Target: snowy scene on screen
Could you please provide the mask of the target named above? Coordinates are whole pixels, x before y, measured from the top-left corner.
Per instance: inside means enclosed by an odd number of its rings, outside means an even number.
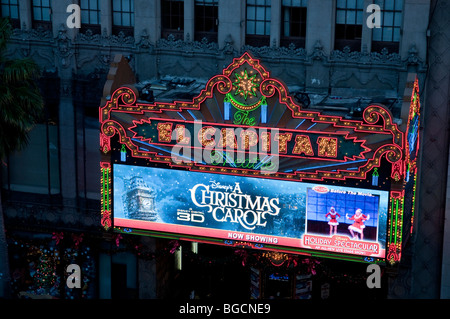
[[[122,226],[152,230],[163,230],[187,234],[201,234],[206,237],[214,237],[232,240],[239,240],[319,250],[374,256],[383,254],[385,246],[388,200],[388,192],[383,191],[295,182],[219,174],[215,174],[149,167],[141,167],[115,164],[113,172],[114,204],[114,222]]]

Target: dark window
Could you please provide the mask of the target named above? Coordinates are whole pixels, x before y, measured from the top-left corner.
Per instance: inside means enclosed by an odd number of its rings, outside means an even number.
[[[337,0],[336,13],[335,42],[335,49],[340,50],[347,46],[353,51],[361,51],[362,22],[363,18],[363,10],[364,0]]]
[[[162,21],[162,38],[167,38],[167,36],[171,34],[175,36],[176,39],[183,39],[184,25],[184,2],[177,0],[162,0],[162,15],[161,13]]]
[[[111,268],[111,299],[128,299],[129,297],[127,294],[127,267],[125,264],[121,264],[113,263]]]
[[[58,203],[61,191],[60,168],[59,114],[58,109],[60,102],[60,79],[56,73],[43,71],[42,76],[37,83],[44,100],[44,109],[36,124],[29,133],[29,143],[21,150],[8,155],[6,162],[8,164],[2,167],[3,188],[8,191],[8,197],[12,200],[16,200],[25,201],[33,203]]]
[[[271,11],[271,0],[247,0],[246,5],[246,44],[254,46],[270,46],[270,33]]]
[[[89,29],[95,33],[101,33],[100,20],[100,13],[99,0],[80,0],[81,16],[81,32],[84,32]]]
[[[2,0],[0,1],[1,7],[0,6],[1,12],[1,16],[4,17],[8,17],[10,18],[10,22],[14,29],[15,28],[20,28],[19,11],[19,7],[18,0]]]
[[[112,0],[113,21],[113,25],[112,30],[113,34],[118,35],[121,31],[127,36],[134,36],[134,0]]]
[[[103,95],[103,87],[106,80],[107,70],[100,68],[89,74],[74,73],[72,77],[72,98],[74,109],[74,114],[77,136],[77,147],[75,151],[75,155],[77,159],[77,179],[78,201],[79,207],[85,209],[94,209],[98,208],[99,202],[96,198],[98,191],[98,183],[96,180],[100,179],[100,173],[96,166],[95,162],[101,161],[94,143],[95,139],[98,134],[98,101],[100,101]]]
[[[389,52],[394,52],[398,53],[399,49],[400,33],[402,21],[403,0],[375,0],[375,4],[379,5],[381,10],[381,28],[372,28],[372,51],[380,52],[383,48],[387,48]]]
[[[33,0],[32,3],[32,27],[35,28],[42,28],[46,30],[50,30],[51,28],[51,5],[50,0]]]
[[[217,24],[218,14],[218,0],[195,0],[195,31],[194,40],[200,41],[204,38],[207,38],[209,42],[217,42],[217,34],[218,28]]]
[[[282,0],[282,30],[280,42],[280,46],[288,46],[292,43],[296,45],[296,47],[304,47],[305,45],[306,28],[307,8],[307,0]]]

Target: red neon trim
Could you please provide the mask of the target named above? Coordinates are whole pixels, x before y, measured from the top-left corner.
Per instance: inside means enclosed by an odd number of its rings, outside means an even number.
[[[100,164],[101,168],[106,169],[110,168],[111,167],[111,163],[107,162],[100,162]]]

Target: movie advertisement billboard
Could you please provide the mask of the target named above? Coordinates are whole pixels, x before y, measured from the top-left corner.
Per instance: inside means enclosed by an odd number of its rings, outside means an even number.
[[[113,219],[115,227],[146,230],[156,232],[227,241],[239,241],[257,244],[261,247],[288,247],[301,250],[312,250],[380,258],[385,258],[387,217],[389,198],[389,192],[380,190],[355,188],[340,186],[220,174],[215,174],[163,168],[113,164]]]

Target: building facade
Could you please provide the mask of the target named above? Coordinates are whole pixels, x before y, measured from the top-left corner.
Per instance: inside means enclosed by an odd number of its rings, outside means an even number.
[[[151,238],[133,238],[127,247],[125,238],[104,234],[100,227],[101,178],[99,144],[98,108],[113,89],[107,85],[120,61],[113,60],[117,53],[126,58],[132,74],[121,81],[132,81],[142,88],[150,81],[178,84],[204,81],[217,74],[237,56],[248,51],[262,62],[274,77],[281,79],[295,96],[309,107],[323,111],[339,111],[350,116],[370,103],[381,103],[390,110],[401,126],[401,107],[408,74],[416,73],[423,91],[424,118],[417,229],[396,275],[388,278],[386,296],[392,298],[426,297],[427,298],[450,297],[445,272],[448,262],[443,250],[449,241],[444,221],[448,167],[448,90],[449,28],[445,26],[450,7],[445,1],[407,0],[386,1],[378,0],[246,0],[130,0],[106,1],[99,0],[60,1],[1,0],[1,15],[10,17],[14,30],[8,49],[8,57],[31,57],[43,69],[40,84],[46,103],[46,115],[31,133],[30,145],[24,151],[10,156],[2,168],[2,196],[6,225],[11,242],[11,269],[23,269],[20,245],[37,249],[35,264],[48,269],[40,246],[50,245],[52,254],[64,243],[71,248],[60,248],[71,261],[83,257],[83,265],[91,272],[89,289],[82,290],[87,297],[96,298],[132,297],[139,298],[160,298],[172,296],[179,277],[176,268],[167,270],[176,256],[170,253],[177,243]],[[69,28],[73,11],[66,9],[73,3],[80,5],[81,28]],[[371,27],[377,20],[367,8],[373,4],[379,5],[381,28]],[[75,297],[59,283],[59,297]],[[188,98],[197,95],[200,89],[185,93]],[[16,274],[16,285],[24,278]],[[180,96],[165,96],[173,101]],[[53,267],[62,268],[62,262]]]

